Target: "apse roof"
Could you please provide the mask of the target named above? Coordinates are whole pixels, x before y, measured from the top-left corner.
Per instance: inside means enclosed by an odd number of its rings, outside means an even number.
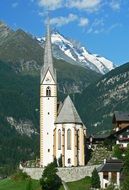
[[[71,96],[67,96],[67,98],[66,98],[62,107],[55,123],[70,123],[83,124],[81,119],[70,97]]]

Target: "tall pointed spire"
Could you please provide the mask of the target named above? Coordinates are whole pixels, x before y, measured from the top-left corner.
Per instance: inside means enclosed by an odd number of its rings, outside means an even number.
[[[56,81],[56,73],[53,67],[53,61],[52,50],[51,39],[50,24],[50,20],[48,16],[47,25],[47,32],[45,41],[44,56],[44,64],[41,70],[41,84],[43,80],[46,74],[46,73],[48,70],[49,68],[49,72],[50,70],[52,76],[55,81]]]

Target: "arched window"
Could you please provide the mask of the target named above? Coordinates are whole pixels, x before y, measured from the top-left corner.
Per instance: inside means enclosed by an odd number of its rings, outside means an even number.
[[[51,96],[51,88],[48,86],[46,89],[46,96]]]
[[[58,150],[61,150],[61,130],[59,128],[58,133]]]
[[[71,150],[71,130],[69,128],[67,131],[67,149],[70,150]]]
[[[80,148],[80,137],[79,139],[80,132],[81,131],[77,130],[77,150],[81,149]]]
[[[72,159],[68,158],[68,164],[71,164],[71,160]]]

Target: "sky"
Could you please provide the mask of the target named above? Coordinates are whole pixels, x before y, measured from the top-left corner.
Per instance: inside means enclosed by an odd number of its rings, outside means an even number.
[[[45,23],[48,12],[50,16],[51,28],[57,30],[66,37],[75,40],[85,46],[89,52],[103,56],[112,61],[115,65],[120,65],[124,63],[129,62],[129,0],[0,0],[0,20],[4,21],[8,25],[15,30],[20,28],[30,33],[35,36],[40,37],[45,36]]]

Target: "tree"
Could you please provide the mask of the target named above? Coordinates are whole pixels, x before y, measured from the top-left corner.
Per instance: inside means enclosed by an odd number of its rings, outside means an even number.
[[[93,188],[100,188],[100,179],[97,171],[96,168],[95,168],[92,173],[92,175],[91,184]]]
[[[128,144],[126,151],[125,151],[124,164],[124,175],[129,176],[129,146]]]
[[[61,180],[57,174],[56,175],[57,169],[55,166],[55,163],[54,162],[49,164],[48,164],[44,170],[43,173],[41,180],[40,178],[40,182],[42,189],[43,190],[58,190],[60,188],[61,184]]]
[[[123,180],[124,178],[122,185],[122,190],[128,190],[129,188],[129,145],[128,145],[126,150],[125,153],[124,162],[124,166],[122,176],[123,174]]]
[[[113,156],[117,157],[118,159],[122,159],[122,155],[123,153],[122,148],[121,150],[119,145],[115,145],[114,148],[113,152]]]

